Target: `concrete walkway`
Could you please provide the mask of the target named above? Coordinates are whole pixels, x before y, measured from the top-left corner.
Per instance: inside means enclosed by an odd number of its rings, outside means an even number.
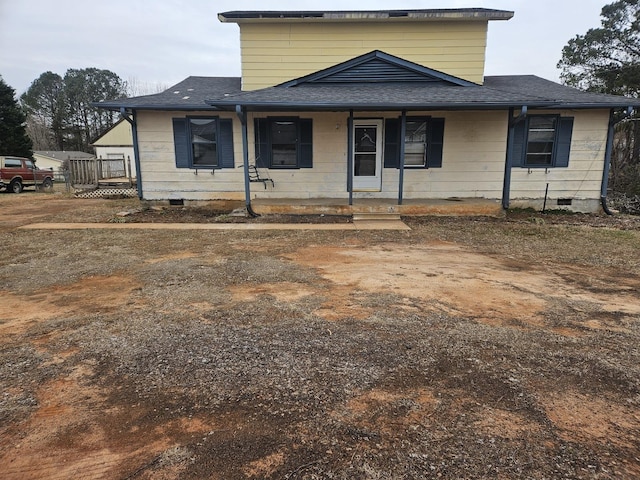
[[[337,230],[412,230],[401,220],[355,220],[351,223],[328,223],[324,224],[296,223],[287,224],[281,223],[213,223],[209,224],[199,223],[36,223],[17,227],[21,229],[34,230],[70,230],[103,229],[148,230]]]

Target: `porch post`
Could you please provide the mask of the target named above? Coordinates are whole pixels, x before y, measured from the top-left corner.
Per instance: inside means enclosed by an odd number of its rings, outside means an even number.
[[[249,174],[249,165],[248,144],[247,121],[246,110],[239,105],[236,105],[236,113],[241,123],[243,156],[244,178],[245,202],[247,212],[250,216],[255,217],[260,216],[254,212],[251,206],[250,181]]]
[[[347,186],[349,197],[348,202],[349,206],[353,205],[353,142],[353,110],[349,110],[348,129],[348,141],[347,164],[348,171],[347,174]]]
[[[405,156],[405,146],[406,124],[406,112],[404,109],[401,113],[400,143],[399,148],[399,178],[398,201],[398,205],[402,205],[403,201],[403,186],[404,182]]]
[[[528,106],[522,106],[520,114],[514,118],[514,108],[510,106],[508,116],[508,132],[506,148],[505,168],[503,181],[502,204],[503,209],[508,209],[510,204],[510,192],[513,158],[513,154],[512,150],[515,136],[515,126],[527,116]]]
[[[138,196],[139,199],[143,199],[142,180],[138,139],[137,122],[135,109],[131,113],[131,117],[127,114],[123,106],[120,111],[120,117],[130,123],[132,131],[132,135],[134,154],[134,161],[136,169],[136,184]]]

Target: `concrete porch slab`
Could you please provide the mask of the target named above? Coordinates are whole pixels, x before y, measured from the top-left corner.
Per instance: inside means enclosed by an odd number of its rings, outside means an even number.
[[[500,201],[476,198],[420,199],[405,199],[402,205],[398,205],[397,199],[390,199],[354,198],[352,205],[348,205],[348,199],[327,198],[315,199],[296,199],[282,198],[280,199],[258,199],[252,200],[252,208],[257,214],[314,215],[324,214],[329,215],[385,214],[393,214],[407,216],[434,215],[451,216],[500,216],[504,214]]]

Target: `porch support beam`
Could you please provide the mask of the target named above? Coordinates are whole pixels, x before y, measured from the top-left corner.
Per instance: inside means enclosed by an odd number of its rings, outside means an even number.
[[[510,204],[510,194],[511,178],[513,159],[513,154],[512,150],[515,136],[515,126],[526,118],[528,108],[526,105],[521,107],[520,114],[514,118],[514,107],[509,108],[508,119],[508,130],[504,176],[503,181],[502,204],[503,209],[508,209]]]
[[[399,177],[398,200],[398,205],[403,205],[403,188],[404,182],[405,160],[405,146],[406,124],[406,110],[402,110],[401,115],[400,141],[399,152]]]
[[[243,156],[244,178],[245,204],[248,215],[255,217],[259,216],[252,210],[251,203],[250,183],[249,170],[248,138],[247,125],[247,120],[246,111],[240,105],[236,105],[236,113],[241,123]]]
[[[353,164],[354,160],[353,155],[354,146],[353,131],[353,122],[354,124],[353,110],[349,110],[348,127],[348,141],[347,164],[347,186],[349,198],[348,202],[349,206],[353,205]]]
[[[136,119],[135,110],[131,111],[130,116],[124,107],[120,107],[120,117],[127,121],[131,125],[134,154],[134,162],[136,169],[136,184],[138,197],[141,201],[143,199],[142,182],[142,176],[141,172],[138,139],[137,123]]]

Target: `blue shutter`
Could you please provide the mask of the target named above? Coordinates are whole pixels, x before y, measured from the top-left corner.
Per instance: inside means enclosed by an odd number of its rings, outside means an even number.
[[[298,155],[298,162],[299,168],[313,168],[313,150],[312,141],[313,137],[312,132],[312,119],[300,119],[299,127],[300,137]]]
[[[428,148],[427,157],[427,168],[442,168],[443,152],[444,126],[445,122],[445,118],[431,118],[430,125],[431,136]]]
[[[384,138],[385,142],[384,149],[384,168],[399,168],[399,146],[400,122],[398,118],[385,119],[385,129]]]
[[[185,118],[174,118],[173,121],[174,146],[175,150],[175,162],[177,168],[189,168],[190,164],[191,150],[191,144],[188,132],[188,120]]]
[[[510,154],[511,158],[511,167],[525,167],[526,151],[526,142],[528,121],[526,119],[519,122],[513,127],[514,133]]]
[[[559,120],[559,129],[557,139],[556,154],[554,166],[557,167],[568,167],[569,161],[572,133],[574,118],[572,117],[561,117]]]
[[[271,156],[270,143],[268,137],[268,120],[263,118],[256,118],[254,121],[255,145],[255,163],[257,167],[264,168],[269,168],[271,165]]]
[[[218,141],[218,150],[219,166],[222,168],[234,168],[235,164],[234,159],[233,128],[233,121],[230,119],[220,119],[219,131],[220,133]]]

